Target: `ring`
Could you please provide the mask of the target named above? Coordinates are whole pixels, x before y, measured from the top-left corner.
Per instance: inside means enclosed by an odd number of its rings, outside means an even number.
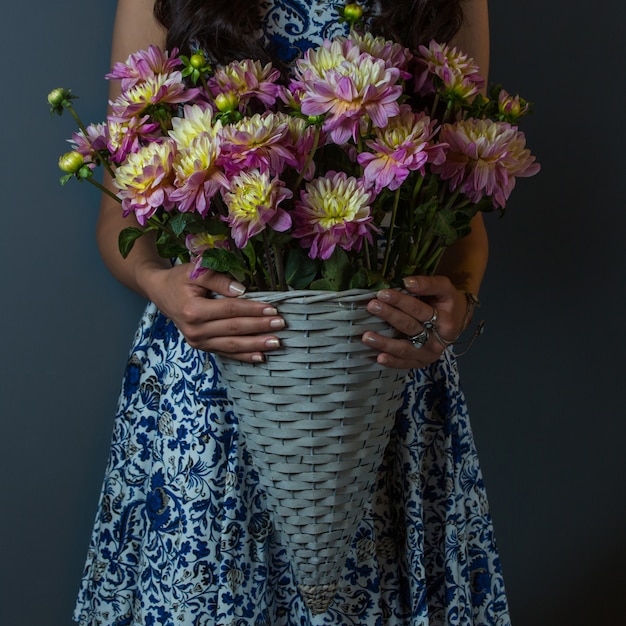
[[[434,307],[432,317],[428,320],[424,322],[420,322],[425,330],[429,331],[434,329],[435,325],[436,320],[437,322],[438,312]]]
[[[429,332],[425,327],[424,330],[418,334],[414,336],[407,338],[413,345],[416,349],[421,349],[427,342],[429,338]]]

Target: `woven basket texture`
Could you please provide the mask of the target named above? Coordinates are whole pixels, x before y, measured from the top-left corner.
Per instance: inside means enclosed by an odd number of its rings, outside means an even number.
[[[341,292],[316,291],[262,292],[243,296],[275,305],[286,322],[286,329],[277,333],[281,340],[281,348],[268,354],[265,364],[248,364],[225,358],[220,360],[220,369],[240,422],[240,429],[267,497],[268,508],[290,559],[301,594],[312,613],[325,613],[333,600],[350,545],[373,485],[401,398],[406,371],[388,369],[376,363],[376,352],[362,343],[361,336],[368,329],[389,337],[397,333],[388,324],[368,313],[365,305],[376,293],[359,289]]]

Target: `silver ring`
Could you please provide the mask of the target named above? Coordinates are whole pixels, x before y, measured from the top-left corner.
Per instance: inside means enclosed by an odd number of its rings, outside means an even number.
[[[434,329],[438,316],[438,312],[436,308],[433,308],[433,312],[432,317],[428,320],[424,322],[420,322],[425,330],[429,331]]]
[[[421,349],[427,342],[429,338],[429,331],[426,328],[417,335],[410,337],[406,337],[413,345],[417,349]]]

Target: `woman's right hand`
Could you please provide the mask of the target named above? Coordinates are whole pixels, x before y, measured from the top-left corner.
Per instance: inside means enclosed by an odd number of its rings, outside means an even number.
[[[147,264],[137,276],[143,290],[160,311],[174,323],[190,345],[194,348],[249,362],[261,362],[265,360],[264,352],[280,347],[280,340],[272,333],[284,327],[284,321],[271,305],[236,298],[244,292],[244,287],[225,274],[208,271],[196,279],[188,277],[193,268],[192,264],[184,264],[167,267]],[[209,298],[211,291],[226,297],[220,299]]]

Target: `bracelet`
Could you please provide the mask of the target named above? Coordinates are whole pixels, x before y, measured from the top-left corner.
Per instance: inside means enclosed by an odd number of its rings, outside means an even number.
[[[446,348],[453,345],[462,345],[467,344],[465,348],[462,352],[456,354],[457,357],[466,354],[472,346],[476,338],[483,333],[485,324],[484,320],[480,321],[469,339],[464,341],[459,341],[459,339],[466,330],[472,317],[475,307],[480,305],[480,301],[476,295],[471,292],[460,290],[465,295],[466,301],[466,312],[459,332],[455,338],[451,341],[446,340],[441,337],[434,326],[432,330],[437,340]]]

